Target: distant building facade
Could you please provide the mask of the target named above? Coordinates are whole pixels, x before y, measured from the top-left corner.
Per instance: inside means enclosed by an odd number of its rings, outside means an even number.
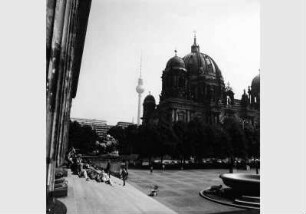
[[[71,121],[75,121],[82,125],[86,125],[91,126],[92,129],[96,132],[99,137],[105,137],[108,131],[112,126],[111,125],[107,125],[107,121],[105,120],[90,119],[78,118],[71,118]]]
[[[157,105],[154,97],[151,95],[146,96],[143,103],[143,114],[142,121],[143,125],[156,124],[161,124],[165,126],[171,126],[172,122],[181,121],[188,122],[196,118],[211,124],[215,124],[222,123],[225,117],[233,117],[239,120],[243,123],[249,123],[256,127],[259,123],[260,93],[260,79],[259,75],[254,78],[246,94],[245,90],[241,99],[235,99],[233,90],[229,86],[225,86],[222,74],[216,62],[208,55],[200,52],[200,46],[197,44],[195,36],[193,45],[191,47],[191,52],[182,58],[178,57],[175,50],[175,56],[169,59],[162,74],[162,90],[159,104]]]
[[[121,122],[118,122],[116,126],[120,127],[124,129],[131,125],[136,125],[133,123],[129,122],[125,122],[119,121]]]

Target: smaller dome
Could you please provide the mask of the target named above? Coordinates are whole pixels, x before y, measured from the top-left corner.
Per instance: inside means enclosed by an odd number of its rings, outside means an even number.
[[[186,70],[185,68],[185,64],[182,58],[178,57],[179,56],[175,56],[168,60],[166,67],[166,71],[168,69],[181,69]]]
[[[251,85],[252,91],[256,93],[259,93],[260,91],[260,75],[258,74],[257,76],[253,78]]]
[[[150,94],[146,96],[144,100],[144,104],[149,103],[154,103],[155,105],[156,101],[155,103],[155,98]]]

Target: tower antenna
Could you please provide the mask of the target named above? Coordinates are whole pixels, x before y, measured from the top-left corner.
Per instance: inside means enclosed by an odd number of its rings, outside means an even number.
[[[142,52],[141,50],[140,61],[140,79],[142,76]]]
[[[141,51],[140,64],[140,75],[138,79],[138,84],[136,88],[136,92],[138,93],[138,103],[137,120],[137,126],[141,125],[140,124],[140,119],[141,103],[141,95],[144,91],[143,82],[141,70],[142,70],[142,53]]]

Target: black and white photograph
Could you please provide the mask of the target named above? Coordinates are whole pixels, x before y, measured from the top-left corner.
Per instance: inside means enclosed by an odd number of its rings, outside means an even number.
[[[42,4],[26,2],[7,2],[0,20],[11,30],[3,30],[1,36],[4,53],[1,64],[4,75],[0,84],[3,100],[1,107],[3,130],[1,134],[3,146],[0,156],[3,174],[0,181],[1,197],[0,213],[93,214],[214,214],[305,213],[306,179],[306,112],[306,72],[306,15],[306,2],[295,0],[289,3],[255,0],[45,0]]]
[[[47,0],[47,7],[47,213],[68,213],[72,214],[93,213],[211,213],[259,213],[260,207],[260,6],[259,0],[199,0],[191,1],[181,0],[151,1],[145,0],[57,1]]]

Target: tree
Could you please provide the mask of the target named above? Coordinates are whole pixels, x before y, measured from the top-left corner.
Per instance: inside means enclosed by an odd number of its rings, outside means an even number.
[[[258,127],[254,127],[254,126],[250,124],[246,124],[244,127],[244,130],[247,141],[248,147],[248,155],[254,157],[259,157],[260,149],[260,128]]]
[[[187,130],[185,147],[188,148],[188,153],[195,157],[197,162],[201,161],[203,157],[209,157],[214,156],[213,150],[213,146],[215,138],[215,131],[213,126],[209,124],[204,123],[204,122],[197,118],[195,118],[195,119],[189,122],[187,126]]]
[[[177,153],[176,156],[178,156],[180,158],[182,166],[185,161],[185,159],[191,155],[191,145],[188,138],[188,124],[182,121],[178,121],[173,124],[173,130],[174,136],[176,143],[176,149]]]
[[[151,159],[157,152],[157,150],[154,143],[155,143],[156,135],[155,130],[150,126],[140,126],[139,129],[139,144],[140,142],[139,149],[139,153],[141,157],[148,157],[149,159],[149,163],[151,163]]]
[[[199,119],[195,118],[194,120],[190,121],[187,125],[186,141],[188,141],[189,142],[188,147],[190,149],[189,154],[192,156],[196,157],[197,160],[200,159],[201,154],[200,149],[201,140],[202,135],[201,131],[202,125],[201,121]]]
[[[155,136],[156,153],[161,159],[161,163],[163,163],[163,159],[164,155],[169,154],[171,150],[169,144],[170,146],[170,135],[171,131],[169,131],[169,128],[165,128],[159,124],[153,128],[157,129],[155,131],[156,138]]]
[[[126,137],[125,141],[124,150],[123,148],[124,154],[130,154],[134,153],[139,150],[139,131],[137,125],[130,125],[124,130],[125,132],[125,137]]]
[[[246,137],[244,132],[239,121],[233,118],[225,118],[224,121],[223,126],[224,128],[227,132],[230,138],[230,143],[233,153],[234,156],[237,157],[246,158],[247,156],[247,150],[248,150]]]
[[[74,121],[75,122],[71,122],[69,132],[69,139],[70,145],[80,150],[81,153],[89,153],[96,149],[96,141],[98,140],[98,136],[94,130],[89,126],[87,125],[81,126],[78,122]]]
[[[118,142],[118,149],[120,154],[126,154],[127,150],[126,141],[126,137],[125,132],[123,128],[118,126],[112,126],[114,127],[110,128],[107,134],[108,134],[115,138]]]
[[[230,137],[227,132],[223,128],[219,126],[215,126],[214,128],[216,132],[215,137],[215,139],[213,147],[213,152],[216,158],[226,158],[231,156],[233,152],[232,149],[230,142]]]
[[[118,148],[118,141],[116,139],[109,135],[107,135],[104,140],[104,143],[106,147],[105,150],[108,153],[110,153],[117,150]]]

